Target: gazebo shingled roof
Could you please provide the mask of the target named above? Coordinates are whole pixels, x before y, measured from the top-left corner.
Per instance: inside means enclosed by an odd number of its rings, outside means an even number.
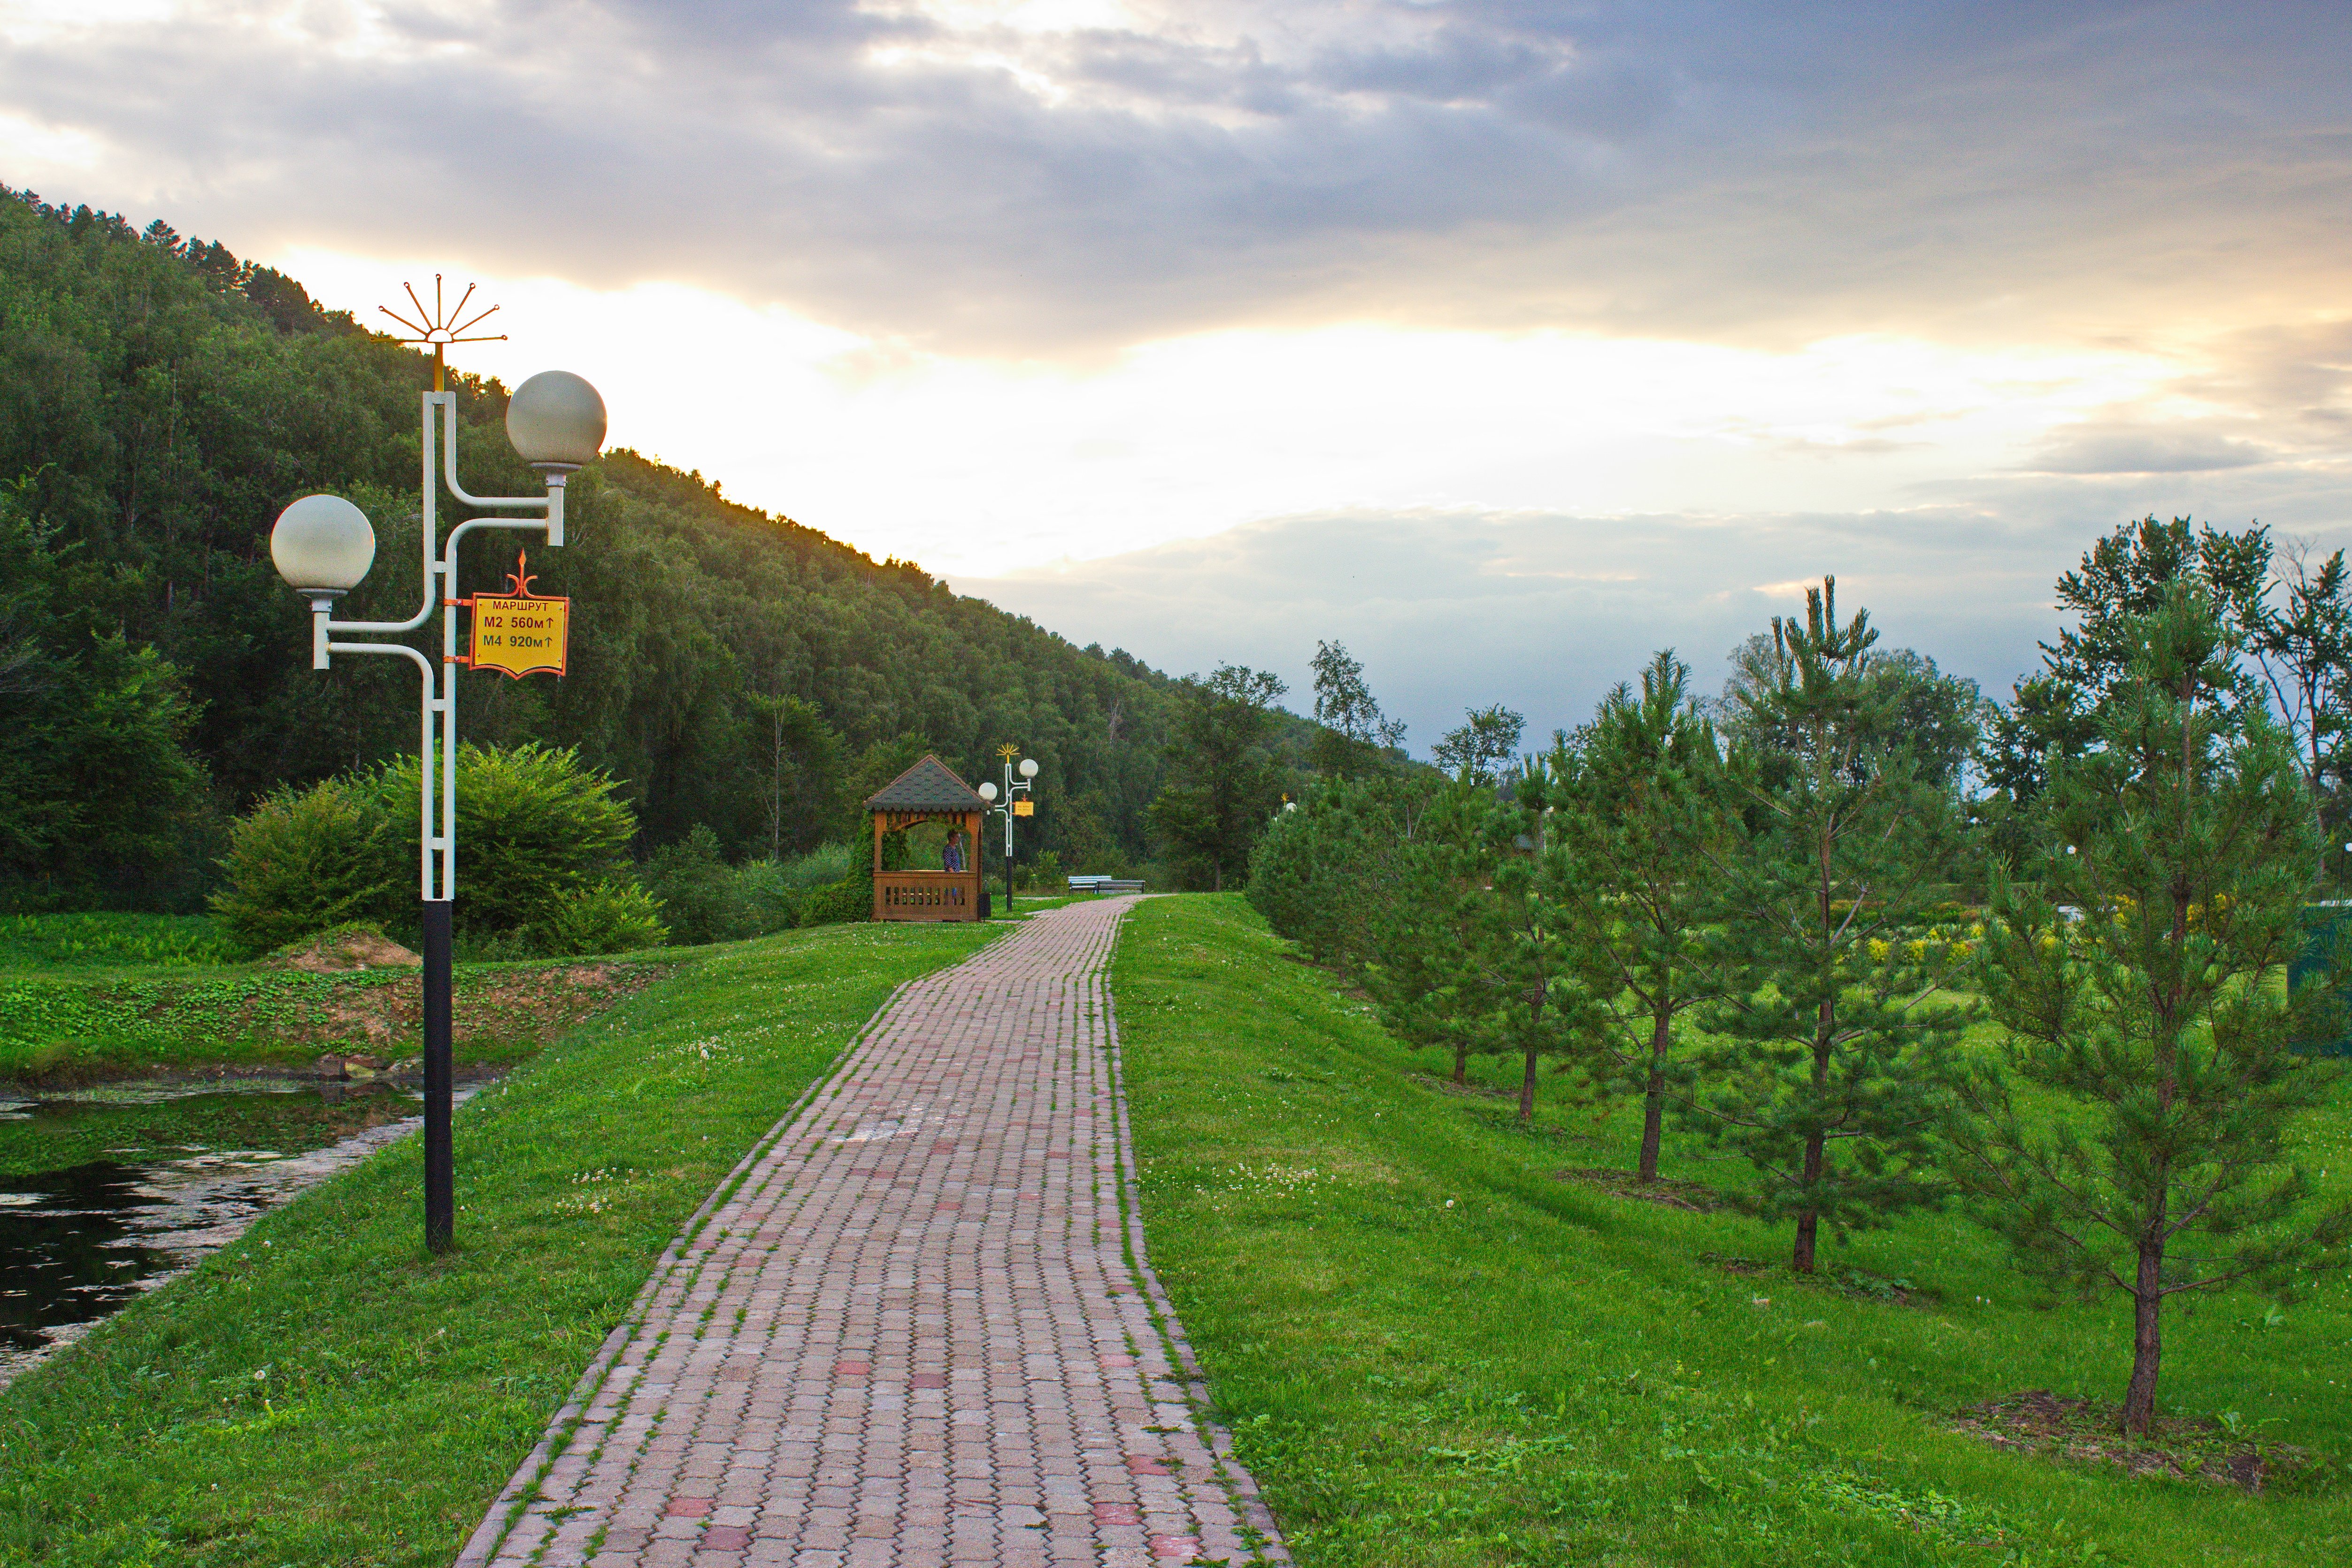
[[[987,809],[986,802],[938,758],[929,753],[866,801],[867,811],[895,814],[982,812]]]

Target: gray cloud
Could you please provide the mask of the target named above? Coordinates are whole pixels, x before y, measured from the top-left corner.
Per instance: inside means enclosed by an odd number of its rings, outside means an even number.
[[[515,2],[454,12],[397,5],[382,14],[390,48],[362,47],[331,6],[221,11],[24,42],[0,53],[0,91],[21,114],[98,136],[113,151],[88,190],[45,193],[153,211],[257,255],[298,243],[456,251],[474,265],[616,284],[654,277],[695,281],[877,332],[966,351],[1066,354],[1211,324],[1372,312],[1488,326],[1567,325],[1792,340],[1832,331],[2132,332],[2170,307],[2226,298],[2257,315],[2345,280],[2339,224],[2352,174],[2340,98],[2352,37],[2333,7],[1923,5],[1405,4],[1401,1],[1173,7],[1160,27],[955,38],[919,15],[871,12],[842,0],[780,5]]]
[[[2034,472],[2097,475],[2125,475],[2203,472],[2253,466],[2272,459],[2277,454],[2252,443],[2202,430],[2173,428],[2094,427],[2067,429],[2025,468]]]
[[[1842,605],[1868,607],[1887,645],[1914,647],[1999,695],[2040,661],[2036,645],[2058,628],[2051,585],[2100,534],[2138,515],[2185,515],[2235,528],[2263,521],[2281,538],[2313,537],[2325,548],[2352,546],[2352,466],[2285,472],[2270,468],[2149,481],[2104,476],[2011,478],[1945,486],[1942,497],[1903,510],[1837,514],[1574,516],[1532,513],[1333,511],[1286,518],[1062,569],[955,581],[956,587],[1030,616],[1081,644],[1100,640],[1178,672],[1230,660],[1274,669],[1303,690],[1317,638],[1339,637],[1365,660],[1377,694],[1408,725],[1418,754],[1472,706],[1502,700],[1526,714],[1536,735],[1580,721],[1612,684],[1633,676],[1652,648],[1675,647],[1713,690],[1735,643],[1802,605],[1801,587],[1827,572],[1839,577]]]

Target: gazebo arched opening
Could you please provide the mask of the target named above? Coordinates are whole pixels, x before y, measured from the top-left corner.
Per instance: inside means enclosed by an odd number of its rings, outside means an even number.
[[[929,753],[865,802],[873,822],[874,921],[973,921],[981,917],[982,893],[979,846],[987,805],[981,796],[934,755]],[[950,827],[938,854],[939,867],[883,868],[885,837],[925,822],[946,822]]]

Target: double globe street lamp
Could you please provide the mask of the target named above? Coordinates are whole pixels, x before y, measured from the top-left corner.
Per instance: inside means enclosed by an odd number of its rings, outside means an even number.
[[[1018,763],[1019,783],[1014,783],[1015,765],[1012,760],[1018,748],[1009,745],[1001,749],[1004,768],[1004,781],[1001,805],[999,785],[992,782],[982,782],[977,792],[993,813],[1004,816],[1004,853],[1005,908],[1010,915],[1013,903],[1013,816],[1029,814],[1034,809],[1031,802],[1015,800],[1015,795],[1028,795],[1034,789],[1034,780],[1040,768],[1034,759],[1024,758]]]
[[[515,451],[544,481],[541,497],[478,497],[457,482],[456,395],[442,389],[437,340],[436,387],[422,395],[422,603],[415,615],[398,622],[338,621],[332,614],[336,600],[360,584],[374,560],[375,538],[367,516],[349,501],[331,495],[307,495],[283,510],[271,532],[271,556],[283,579],[311,604],[313,668],[328,669],[333,654],[382,655],[409,658],[420,672],[420,892],[424,953],[425,1207],[426,1246],[436,1253],[451,1247],[454,1227],[454,1173],[452,1152],[452,903],[456,889],[457,670],[460,668],[456,609],[458,542],[476,530],[543,530],[551,548],[565,543],[565,488],[570,476],[599,456],[606,427],[605,405],[590,383],[568,372],[547,371],[524,381],[509,399],[505,425]],[[335,634],[405,634],[425,626],[438,612],[442,621],[439,662],[401,641],[334,641]],[[455,500],[467,507],[532,515],[468,517],[438,539],[438,494],[443,481]],[[434,830],[436,783],[441,826]],[[436,410],[441,431],[436,471]]]

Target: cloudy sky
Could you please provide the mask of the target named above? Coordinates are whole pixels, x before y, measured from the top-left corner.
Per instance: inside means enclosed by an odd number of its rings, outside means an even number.
[[[2004,691],[2053,626],[2049,583],[2099,531],[2152,511],[2352,544],[2352,33],[2340,5],[1538,3],[1535,0],[814,0],[784,5],[556,0],[180,5],[163,0],[0,0],[0,182],[173,225],[292,272],[327,303],[362,312],[436,271],[482,284],[511,337],[463,363],[511,379],[554,363],[591,375],[614,410],[613,438],[724,481],[727,491],[1176,671],[1233,658],[1303,679],[1317,637],[1346,639],[1421,748],[1472,704],[1507,700],[1548,731],[1667,643],[1716,679],[1723,652],[1827,571],[1900,642]]]

